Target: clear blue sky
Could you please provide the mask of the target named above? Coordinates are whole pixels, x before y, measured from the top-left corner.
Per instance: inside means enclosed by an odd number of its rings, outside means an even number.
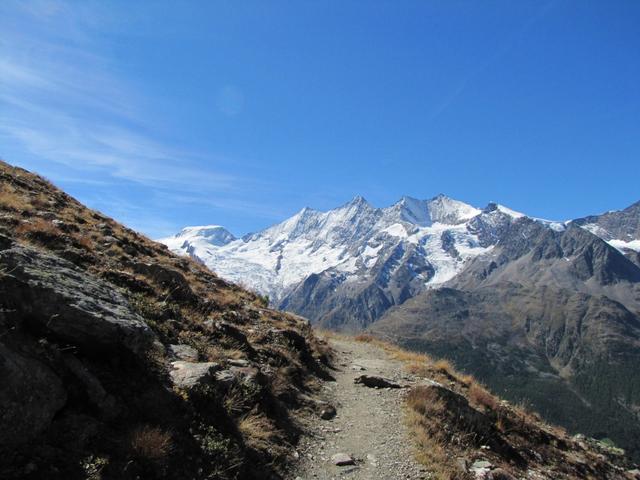
[[[491,199],[540,218],[563,219],[624,207],[640,198],[640,2],[635,0],[475,1],[180,1],[1,1],[0,8],[0,157],[43,174],[84,202],[154,237],[171,234],[184,225],[218,223],[239,234],[257,230],[287,217],[304,206],[327,210],[360,193],[377,207],[392,203],[405,194],[427,199],[440,192],[482,207]]]

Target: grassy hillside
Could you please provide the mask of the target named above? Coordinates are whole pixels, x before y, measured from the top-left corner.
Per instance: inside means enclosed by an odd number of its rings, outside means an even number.
[[[294,414],[316,408],[312,396],[320,378],[327,378],[323,365],[328,359],[328,347],[314,336],[306,319],[267,309],[263,298],[221,279],[200,264],[171,254],[166,248],[84,206],[41,177],[0,162],[0,378],[4,386],[0,393],[0,479],[146,478],[280,478],[300,433]]]

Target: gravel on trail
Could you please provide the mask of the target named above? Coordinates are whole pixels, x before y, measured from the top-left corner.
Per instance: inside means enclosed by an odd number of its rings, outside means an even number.
[[[405,425],[402,411],[404,396],[408,393],[408,388],[371,388],[353,382],[362,375],[380,376],[404,386],[411,386],[418,380],[404,371],[402,362],[393,359],[382,349],[374,345],[340,338],[329,340],[335,351],[337,370],[333,372],[336,382],[326,382],[322,398],[336,408],[337,414],[330,420],[323,420],[318,417],[308,421],[307,433],[298,447],[299,462],[290,479],[302,480],[359,479],[363,480],[420,479],[430,478],[426,468],[414,459],[414,447]],[[345,457],[350,457],[354,462],[348,462]]]

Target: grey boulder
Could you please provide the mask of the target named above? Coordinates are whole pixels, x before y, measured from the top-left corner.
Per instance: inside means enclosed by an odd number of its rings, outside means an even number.
[[[144,352],[157,341],[155,335],[140,316],[133,311],[127,299],[109,283],[78,269],[71,263],[61,258],[30,247],[15,245],[0,252],[0,268],[4,273],[0,278],[0,297],[5,299],[5,310],[10,310],[12,319],[18,318],[29,324],[32,329],[43,334],[52,334],[60,340],[74,344],[90,352],[110,350],[121,346],[136,353]],[[4,317],[6,313],[0,313],[0,321]]]
[[[201,362],[199,363],[183,361],[175,361],[171,363],[172,369],[170,372],[170,376],[173,383],[177,388],[189,389],[201,384],[210,383],[215,379],[215,373],[219,370],[220,366],[216,363],[212,362]]]

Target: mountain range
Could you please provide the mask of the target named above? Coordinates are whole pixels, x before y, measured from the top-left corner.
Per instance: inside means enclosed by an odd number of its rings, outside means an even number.
[[[366,330],[406,347],[450,358],[460,368],[474,374],[507,399],[529,403],[551,421],[600,438],[611,438],[637,457],[640,453],[640,318],[640,201],[623,210],[560,222],[534,218],[493,202],[481,209],[441,194],[426,201],[405,197],[387,208],[375,208],[359,195],[346,204],[326,212],[304,208],[294,216],[263,231],[236,238],[221,226],[187,227],[175,236],[161,240],[174,252],[191,256],[227,279],[242,284],[266,296],[275,307],[302,315],[323,328],[351,332]]]

